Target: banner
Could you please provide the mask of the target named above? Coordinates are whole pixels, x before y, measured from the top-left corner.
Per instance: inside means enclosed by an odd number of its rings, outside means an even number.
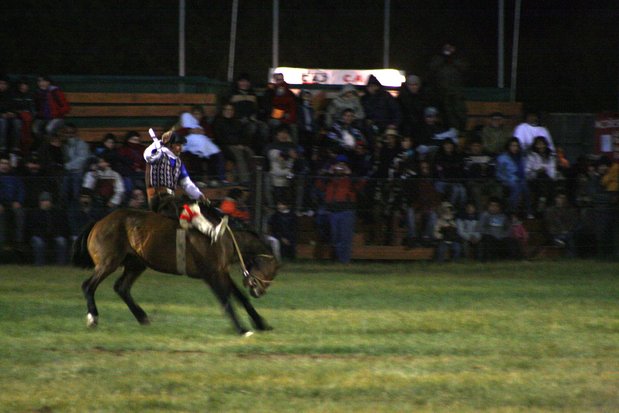
[[[283,74],[286,82],[292,85],[314,84],[321,85],[341,85],[350,84],[362,86],[367,84],[367,81],[370,75],[374,75],[384,87],[399,87],[405,80],[405,72],[394,69],[357,70],[353,69],[315,69],[301,68],[279,67],[274,69],[270,69],[268,82],[273,82],[272,76],[274,72]]]
[[[615,162],[619,162],[619,113],[601,113],[596,116],[595,126],[596,152],[607,156]]]

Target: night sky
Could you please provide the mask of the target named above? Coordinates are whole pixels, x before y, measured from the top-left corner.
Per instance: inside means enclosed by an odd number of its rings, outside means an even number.
[[[178,71],[178,4],[177,0],[123,1],[93,0],[89,1],[46,0],[3,2],[0,37],[0,71],[8,74],[153,75],[176,75]],[[565,1],[550,0],[544,1],[522,0],[522,11],[517,99],[543,110],[557,112],[591,112],[617,109],[619,82],[619,7],[616,1],[580,1],[568,9]],[[425,76],[427,63],[445,42],[452,42],[470,65],[465,80],[469,87],[494,87],[497,83],[497,1],[450,0],[418,1],[392,0],[390,67]],[[382,67],[383,41],[383,0],[364,1],[356,0],[280,0],[280,65],[317,68],[350,68],[365,69]],[[186,74],[226,80],[230,25],[231,0],[187,0]],[[249,72],[257,85],[264,84],[271,61],[272,0],[240,0],[235,73]],[[506,0],[505,82],[509,86],[514,0]]]

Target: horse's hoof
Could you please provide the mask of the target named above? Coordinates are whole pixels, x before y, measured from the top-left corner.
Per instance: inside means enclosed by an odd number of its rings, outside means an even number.
[[[146,317],[138,322],[140,323],[140,324],[144,326],[147,326],[151,324],[150,319],[147,317]]]
[[[246,331],[246,332],[242,334],[242,337],[246,338],[251,336],[255,333],[251,331]]]
[[[98,317],[96,316],[94,316],[90,313],[88,313],[87,316],[87,327],[93,328],[97,326],[98,322]]]

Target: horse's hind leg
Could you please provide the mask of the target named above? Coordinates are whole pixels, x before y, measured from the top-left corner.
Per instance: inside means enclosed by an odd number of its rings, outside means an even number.
[[[88,312],[87,317],[87,327],[95,327],[98,323],[98,312],[95,301],[95,292],[99,284],[118,267],[117,266],[111,265],[97,265],[93,275],[82,283],[82,290],[86,299]]]
[[[232,291],[235,297],[243,306],[252,320],[252,323],[256,329],[263,331],[273,329],[268,324],[258,313],[255,309],[246,295],[240,290],[236,284],[232,283]]]
[[[125,267],[122,276],[118,278],[114,285],[114,290],[122,299],[127,305],[130,310],[140,324],[145,325],[151,324],[144,310],[137,304],[136,304],[131,295],[130,290],[133,284],[139,276],[143,273],[146,268],[146,266],[138,260],[132,257],[128,257],[124,263]]]

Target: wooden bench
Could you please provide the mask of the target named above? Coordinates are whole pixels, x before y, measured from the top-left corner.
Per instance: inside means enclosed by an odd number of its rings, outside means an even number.
[[[106,133],[113,133],[121,138],[127,131],[135,130],[141,133],[145,141],[150,140],[146,132],[152,126],[159,134],[176,123],[181,113],[190,110],[192,106],[199,105],[203,107],[207,116],[215,115],[217,98],[215,93],[99,93],[77,92],[67,92],[66,96],[72,108],[67,118],[67,122],[73,122],[78,126],[81,138],[88,142],[99,142]]]

